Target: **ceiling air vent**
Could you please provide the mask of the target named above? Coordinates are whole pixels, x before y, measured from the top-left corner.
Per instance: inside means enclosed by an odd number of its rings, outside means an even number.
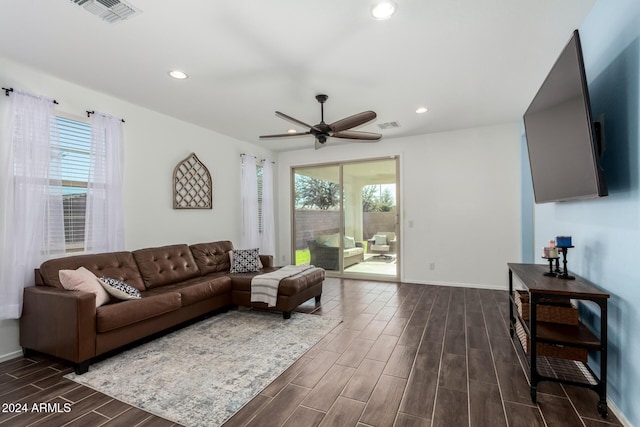
[[[119,0],[70,0],[73,2],[84,8],[93,14],[98,16],[109,23],[114,23],[122,21],[142,12],[140,10],[126,3]]]
[[[385,129],[397,128],[400,127],[399,123],[396,121],[392,121],[390,122],[382,123],[378,124],[378,126],[379,128],[384,130]]]

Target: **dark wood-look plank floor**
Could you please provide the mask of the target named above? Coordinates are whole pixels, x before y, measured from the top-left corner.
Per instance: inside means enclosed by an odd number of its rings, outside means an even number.
[[[596,413],[597,395],[592,391],[550,383],[540,383],[537,405],[531,403],[528,385],[519,351],[509,337],[507,291],[333,279],[325,280],[321,307],[316,307],[312,300],[299,307],[299,311],[344,319],[342,323],[229,420],[224,427],[249,426],[335,426],[339,427],[434,426],[562,426],[621,425],[612,414],[607,420],[600,419]],[[27,403],[27,411],[18,412],[19,408],[3,406],[0,418],[0,426],[176,426],[170,422],[63,378],[72,369],[63,363],[40,356],[32,358],[19,358],[0,363],[0,404]],[[40,413],[33,410],[33,403],[46,404]]]

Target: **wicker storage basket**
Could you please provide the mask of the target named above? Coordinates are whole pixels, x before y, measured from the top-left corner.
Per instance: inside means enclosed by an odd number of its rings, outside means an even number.
[[[567,298],[556,300],[545,300],[537,305],[537,321],[544,322],[572,325],[578,325],[579,321],[577,308]],[[515,290],[514,300],[519,313],[525,321],[529,321],[530,306],[529,301],[529,294],[527,291]]]
[[[537,356],[543,356],[580,361],[586,363],[588,354],[587,349],[542,343],[537,343]],[[527,355],[530,355],[530,338],[521,324],[519,320],[516,320],[515,324],[518,337]]]

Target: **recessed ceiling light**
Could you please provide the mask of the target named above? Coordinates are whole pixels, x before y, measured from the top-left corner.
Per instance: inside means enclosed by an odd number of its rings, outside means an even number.
[[[395,12],[397,8],[396,4],[392,1],[381,1],[373,6],[372,10],[372,14],[375,20],[385,20],[390,18]]]
[[[416,109],[416,113],[421,114],[425,113],[429,110],[425,107],[420,107]]]
[[[287,133],[292,134],[298,133],[297,132],[297,130],[293,129],[289,129],[287,132]]]
[[[189,76],[187,74],[182,71],[178,70],[172,70],[174,71],[170,71],[169,74],[170,76],[176,79],[185,79]]]

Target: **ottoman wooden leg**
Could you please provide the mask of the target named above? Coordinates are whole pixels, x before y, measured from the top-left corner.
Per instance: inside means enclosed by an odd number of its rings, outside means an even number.
[[[316,304],[320,303],[321,299],[321,294],[316,296],[315,297],[315,302]]]
[[[286,311],[284,312],[283,313],[283,319],[285,319],[286,320],[291,318],[291,311]]]

